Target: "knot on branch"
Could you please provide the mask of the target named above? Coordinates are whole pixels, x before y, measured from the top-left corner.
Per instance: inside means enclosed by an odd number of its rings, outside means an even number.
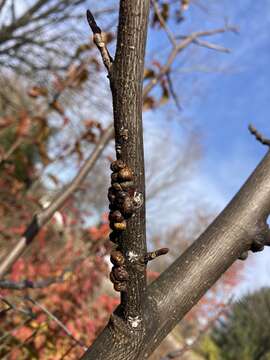
[[[241,254],[239,258],[241,260],[246,260],[248,256],[248,251],[256,252],[260,252],[264,250],[264,246],[270,246],[270,230],[267,224],[265,223],[258,234],[257,235],[253,240],[251,244],[249,249]]]

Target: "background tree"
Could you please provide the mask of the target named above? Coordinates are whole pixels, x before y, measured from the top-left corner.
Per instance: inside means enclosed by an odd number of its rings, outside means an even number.
[[[212,340],[219,350],[219,359],[234,359],[239,356],[242,359],[270,359],[269,338],[269,325],[268,316],[270,308],[270,292],[268,288],[264,288],[246,296],[233,304],[231,308],[225,316],[219,320],[217,324],[211,333],[211,338]]]

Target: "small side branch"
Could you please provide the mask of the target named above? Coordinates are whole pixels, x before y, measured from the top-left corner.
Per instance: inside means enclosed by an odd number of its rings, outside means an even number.
[[[12,310],[30,318],[34,318],[35,316],[32,311],[32,310],[27,308],[27,309],[18,308],[18,307],[5,297],[4,298],[1,294],[0,297],[0,301],[6,305],[6,307],[4,310],[0,311],[0,315],[2,315],[7,312],[11,310]]]
[[[64,270],[62,274],[58,276],[51,277],[45,278],[47,279],[38,280],[34,281],[26,279],[21,281],[15,281],[4,279],[5,280],[0,280],[0,289],[18,290],[33,289],[39,289],[46,288],[54,284],[57,284],[62,283],[67,280],[67,279],[71,273],[72,275],[72,271],[69,267],[68,269]]]
[[[237,33],[237,28],[232,26],[227,26],[223,28],[219,28],[211,30],[201,31],[194,32],[188,35],[175,37],[177,39],[181,39],[177,43],[172,49],[168,56],[167,60],[160,70],[158,74],[152,79],[147,83],[144,89],[144,96],[149,93],[158,82],[169,72],[174,61],[178,54],[188,47],[192,44],[196,44],[210,48],[217,51],[227,52],[230,50],[213,44],[200,40],[202,38],[215,35],[224,33],[229,31]]]
[[[0,165],[8,160],[11,155],[20,147],[23,142],[23,138],[19,137],[20,138],[17,138],[8,150],[3,154],[1,155],[0,153]]]
[[[220,52],[229,53],[232,51],[228,48],[226,48],[217,44],[215,44],[202,40],[196,39],[192,42],[202,47],[205,47],[209,49],[214,50]]]
[[[252,124],[249,124],[248,128],[251,134],[255,136],[256,140],[260,142],[263,145],[265,145],[269,147],[270,145],[270,139],[265,138]]]
[[[149,252],[145,255],[144,260],[145,263],[149,263],[148,262],[153,260],[160,256],[165,255],[169,252],[169,249],[167,248],[162,248],[157,250],[156,250],[152,252]]]
[[[104,37],[100,28],[97,24],[95,20],[93,15],[90,10],[87,10],[87,17],[88,23],[93,33],[93,40],[95,44],[100,52],[104,65],[106,68],[108,72],[109,75],[111,70],[111,69],[113,62],[113,60],[107,48],[106,44],[104,40]]]
[[[33,289],[39,289],[46,288],[54,284],[62,283],[69,279],[74,272],[77,266],[87,259],[93,258],[93,252],[94,254],[96,249],[96,245],[94,242],[91,247],[90,252],[78,258],[72,262],[69,266],[64,269],[60,275],[56,276],[51,276],[47,278],[39,280],[34,281],[26,279],[21,281],[14,281],[5,279],[1,280],[0,278],[0,289],[18,290]]]
[[[66,335],[70,337],[74,342],[85,350],[87,350],[87,346],[79,340],[74,337],[74,336],[62,322],[53,314],[43,305],[29,296],[27,296],[23,298],[39,308],[51,319],[63,330]]]
[[[158,4],[156,0],[152,0],[151,2],[152,2],[154,9],[156,15],[160,23],[160,24],[164,29],[168,37],[168,38],[173,46],[174,47],[178,46],[177,45],[176,39],[175,39],[174,35],[168,27],[165,20],[162,15],[159,9],[159,8]]]

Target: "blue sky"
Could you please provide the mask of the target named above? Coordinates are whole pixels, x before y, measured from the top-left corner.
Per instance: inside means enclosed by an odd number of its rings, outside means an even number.
[[[269,116],[270,110],[270,93],[269,89],[270,79],[270,44],[269,39],[270,17],[270,1],[243,1],[234,2],[235,9],[229,8],[231,22],[237,24],[240,30],[239,36],[233,37],[226,37],[226,45],[232,49],[232,54],[227,57],[228,67],[232,68],[232,73],[222,74],[216,74],[208,79],[206,96],[196,101],[190,110],[190,116],[203,125],[203,133],[204,155],[202,167],[202,171],[206,176],[210,186],[205,188],[208,192],[212,185],[219,194],[218,202],[222,208],[239,188],[255,167],[267,150],[261,146],[250,135],[247,130],[248,123],[252,122],[263,133],[270,136]],[[262,253],[252,257],[252,263],[247,266],[247,277],[244,287],[249,289],[266,284],[270,285],[270,269],[269,260],[270,252],[268,248]],[[229,0],[223,3],[228,4]]]
[[[183,110],[179,116],[175,110],[176,121],[169,122],[175,137],[179,136],[180,130],[187,119],[199,133],[203,151],[203,156],[189,186],[194,196],[203,199],[218,211],[224,207],[247,178],[266,152],[266,148],[256,142],[247,129],[249,122],[253,124],[264,134],[270,136],[270,121],[269,117],[270,109],[270,44],[269,40],[270,18],[270,0],[255,1],[243,0],[234,2],[230,0],[216,1],[205,1],[207,13],[194,4],[186,15],[187,19],[185,24],[178,28],[173,25],[173,30],[181,33],[218,27],[223,27],[225,17],[229,23],[235,25],[239,28],[239,34],[226,34],[208,39],[214,42],[230,48],[233,52],[229,55],[216,53],[210,50],[198,49],[190,49],[180,57],[174,66],[174,81],[175,87],[180,97],[185,89],[187,101],[183,95]],[[240,291],[249,289],[266,284],[270,285],[270,265],[268,261],[270,252],[267,248],[263,253],[252,256],[246,271],[246,279]],[[166,39],[160,34],[156,42],[150,32],[148,51],[154,52],[161,43],[165,50]],[[166,113],[171,105],[167,106],[158,120],[162,125]],[[199,69],[208,70],[203,72]]]

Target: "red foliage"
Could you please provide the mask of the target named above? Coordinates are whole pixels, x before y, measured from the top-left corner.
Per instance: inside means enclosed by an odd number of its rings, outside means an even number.
[[[119,303],[118,298],[103,294],[97,293],[108,270],[104,258],[108,251],[109,241],[104,242],[108,234],[108,223],[102,223],[97,227],[93,227],[85,231],[86,244],[91,248],[89,256],[85,256],[86,248],[76,249],[73,240],[68,241],[62,250],[58,251],[57,257],[52,261],[47,247],[41,247],[40,252],[25,259],[21,258],[13,266],[10,279],[16,281],[27,279],[34,281],[62,275],[64,281],[52,285],[43,289],[26,290],[22,293],[29,295],[35,299],[59,319],[77,340],[84,344],[89,346],[108,319],[109,315]],[[77,359],[83,352],[83,348],[74,342],[53,319],[49,317],[40,307],[31,305],[32,309],[36,317],[23,324],[24,317],[16,312],[8,312],[1,328],[0,335],[4,331],[11,331],[12,337],[8,343],[9,358],[29,359],[33,353],[38,355],[34,358],[47,360],[51,359],[60,360],[64,353],[72,346],[75,347],[70,351],[68,359]],[[13,296],[11,291],[2,291],[1,296]],[[20,304],[21,308],[31,304],[23,300]],[[49,234],[44,230],[39,237],[44,238]],[[15,344],[24,343],[19,351]],[[7,354],[0,351],[0,356]],[[78,261],[79,257],[83,260]]]

